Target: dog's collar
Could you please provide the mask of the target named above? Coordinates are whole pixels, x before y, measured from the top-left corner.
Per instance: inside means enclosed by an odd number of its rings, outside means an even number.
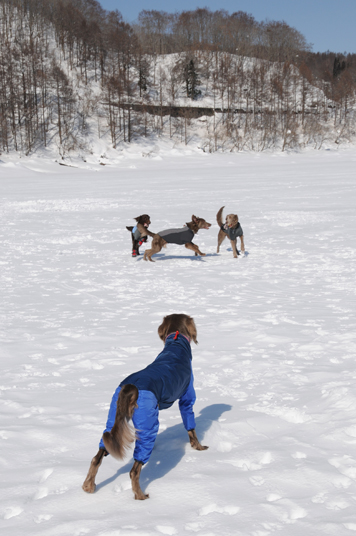
[[[169,334],[168,334],[165,340],[165,343],[169,337],[173,335],[174,335],[174,340],[177,339],[178,335],[180,335],[184,337],[189,343],[189,344],[191,343],[191,339],[178,331],[174,332],[173,332]]]

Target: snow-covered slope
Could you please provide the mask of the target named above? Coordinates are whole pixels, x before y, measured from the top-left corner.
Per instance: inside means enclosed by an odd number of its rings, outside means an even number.
[[[356,532],[356,443],[355,218],[355,152],[318,152],[299,155],[188,155],[157,159],[127,158],[113,168],[99,166],[94,170],[55,166],[39,159],[4,160],[0,163],[1,217],[1,329],[0,434],[1,454],[0,513],[2,529],[8,536],[31,535],[159,536],[175,534],[265,536],[274,534],[347,536]],[[110,457],[105,459],[97,477],[97,493],[87,495],[80,489],[103,429],[112,393],[122,378],[152,361],[162,348],[156,330],[164,314],[184,311],[196,319],[199,345],[193,349],[198,437],[211,448],[201,453],[191,450],[176,405],[160,414],[161,427],[152,456],[142,472],[142,488],[151,495],[149,501],[134,501],[128,473],[133,459],[120,464]],[[125,227],[144,211],[151,215],[153,231],[181,226],[195,213],[213,224],[209,231],[200,231],[195,240],[207,257],[195,257],[183,247],[170,245],[157,256],[154,264],[130,257],[131,240]],[[216,255],[217,227],[214,214],[224,204],[226,213],[237,212],[244,230],[247,255],[234,260],[229,244],[225,242],[220,255]]]
[[[56,158],[80,155],[85,161],[93,155],[98,159],[113,148],[117,156],[129,143],[150,143],[175,147],[184,146],[209,152],[263,151],[270,149],[326,148],[330,143],[349,144],[355,142],[355,93],[351,82],[331,87],[329,83],[313,78],[311,71],[286,63],[274,62],[222,52],[192,50],[188,52],[162,55],[146,55],[131,47],[125,52],[121,40],[102,49],[93,43],[84,45],[78,28],[61,29],[35,11],[33,17],[10,3],[4,7],[0,21],[0,53],[5,59],[0,86],[1,100],[6,103],[1,112],[0,152],[27,155],[49,152]]]

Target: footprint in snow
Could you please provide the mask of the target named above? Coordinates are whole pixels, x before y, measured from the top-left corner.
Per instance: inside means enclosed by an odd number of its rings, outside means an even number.
[[[233,448],[234,444],[228,441],[219,441],[218,445],[217,446],[217,451],[225,453],[226,452],[230,452]]]
[[[356,531],[356,523],[343,523],[344,526],[349,530]]]
[[[43,514],[41,515],[37,515],[39,516],[34,517],[34,522],[38,524],[42,523],[42,522],[50,520],[53,516],[48,514],[47,515]]]
[[[325,507],[330,510],[342,510],[348,508],[350,505],[351,504],[347,501],[343,499],[335,499],[337,500],[332,500],[325,503]]]
[[[18,515],[22,513],[23,511],[24,510],[20,507],[18,506],[15,506],[11,507],[7,507],[5,510],[4,520],[5,519],[9,519]]]
[[[280,521],[287,524],[291,524],[295,523],[299,519],[301,519],[307,516],[306,510],[298,505],[289,500],[278,496],[278,499],[274,499],[275,501],[278,500],[278,505],[273,503],[268,505],[269,511]],[[272,498],[276,496],[276,494],[271,494]]]
[[[349,456],[342,456],[344,457],[334,458],[328,460],[331,465],[338,469],[340,473],[351,479],[356,479],[356,463],[354,459],[353,461],[353,458]]]
[[[272,493],[266,497],[266,500],[269,502],[274,502],[279,500],[283,498],[278,494]]]
[[[48,495],[48,488],[42,487],[38,489],[38,490],[35,494],[33,498],[33,500],[38,500],[44,498]]]
[[[197,532],[204,527],[204,523],[198,522],[191,522],[193,523],[188,523],[183,527],[186,529],[184,530]]]
[[[325,501],[325,497],[326,493],[325,492],[321,492],[319,493],[313,497],[312,497],[311,501],[316,504],[323,504]]]
[[[45,470],[39,480],[39,483],[42,483],[46,481],[53,472],[53,468],[50,468]]]
[[[265,482],[264,478],[260,476],[253,476],[249,478],[249,481],[255,486],[260,486],[264,484]]]
[[[239,512],[240,508],[236,506],[229,505],[222,507],[220,507],[214,503],[215,504],[211,504],[204,507],[199,510],[199,514],[200,516],[204,516],[215,512],[227,515],[235,515]]]
[[[254,471],[259,470],[265,465],[269,464],[274,460],[270,452],[266,452],[264,453],[257,453],[253,455],[249,458],[233,460],[225,460],[221,463],[229,463],[235,467],[239,468],[245,471]]]
[[[115,485],[114,490],[115,493],[120,493],[129,490],[131,490],[132,487],[130,479],[118,485]]]
[[[155,528],[162,534],[169,535],[173,535],[178,533],[177,529],[171,526],[162,526],[160,525]]]
[[[298,451],[291,455],[295,459],[303,459],[307,457],[308,456],[304,453],[302,452],[298,452]]]

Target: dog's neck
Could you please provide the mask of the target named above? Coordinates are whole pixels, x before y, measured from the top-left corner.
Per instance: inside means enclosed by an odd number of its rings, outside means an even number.
[[[197,233],[199,229],[198,224],[192,221],[193,222],[187,222],[186,224],[189,229],[193,231],[194,235],[195,234]]]
[[[191,339],[185,335],[179,332],[179,335],[183,336],[189,343],[189,344],[191,343]],[[172,332],[168,334],[165,340],[166,343],[167,338],[172,335],[175,335],[176,336],[178,332]]]

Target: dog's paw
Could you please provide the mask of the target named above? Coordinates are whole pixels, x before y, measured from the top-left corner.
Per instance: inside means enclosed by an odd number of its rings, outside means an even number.
[[[136,493],[135,496],[135,500],[144,500],[149,498],[149,494],[145,494],[141,492],[140,494]]]
[[[82,488],[85,492],[90,493],[94,493],[96,488],[96,484],[92,482],[90,483],[84,482],[84,485],[83,483]]]
[[[199,451],[206,450],[210,447],[206,446],[204,446],[199,443],[198,445],[193,447],[194,449]]]

